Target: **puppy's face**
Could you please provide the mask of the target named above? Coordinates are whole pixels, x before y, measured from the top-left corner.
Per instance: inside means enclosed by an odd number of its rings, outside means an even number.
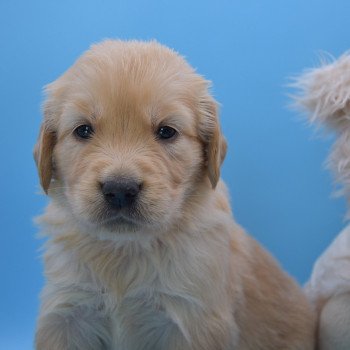
[[[137,231],[142,228],[169,225],[180,219],[183,208],[199,186],[215,187],[219,177],[219,168],[225,152],[225,143],[220,134],[215,103],[208,93],[207,84],[182,58],[172,51],[156,43],[107,41],[94,47],[80,58],[71,69],[47,88],[48,97],[44,107],[45,118],[35,151],[35,155],[43,188],[62,205],[66,207],[80,223],[119,232]]]

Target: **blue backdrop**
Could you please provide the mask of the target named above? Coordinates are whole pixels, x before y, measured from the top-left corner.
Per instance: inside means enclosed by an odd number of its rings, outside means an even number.
[[[350,2],[346,0],[304,0],[282,1],[262,0],[190,1],[186,0],[128,1],[89,1],[85,0],[35,1],[2,0],[0,4],[0,119],[1,123],[0,154],[1,159],[0,208],[1,224],[0,349],[32,349],[33,332],[38,306],[38,295],[43,283],[39,246],[43,243],[35,238],[36,230],[31,218],[43,211],[46,199],[38,194],[38,180],[32,156],[32,150],[41,120],[40,107],[43,86],[63,73],[90,44],[105,38],[140,39],[156,39],[182,53],[198,71],[212,81],[214,95],[221,104],[222,128],[228,140],[229,150],[223,169],[223,176],[230,188],[235,217],[244,227],[276,256],[284,268],[302,283],[308,278],[313,262],[344,225],[345,200],[331,198],[332,178],[322,167],[332,140],[315,137],[315,133],[296,114],[288,109],[288,77],[318,63],[319,51],[327,51],[336,56],[349,49],[349,24]]]

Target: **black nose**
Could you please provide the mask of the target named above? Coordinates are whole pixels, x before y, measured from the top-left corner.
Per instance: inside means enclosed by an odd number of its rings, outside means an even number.
[[[109,204],[118,209],[130,206],[134,203],[137,196],[140,190],[141,186],[139,183],[133,180],[111,180],[105,182],[101,184],[101,189],[105,199]]]

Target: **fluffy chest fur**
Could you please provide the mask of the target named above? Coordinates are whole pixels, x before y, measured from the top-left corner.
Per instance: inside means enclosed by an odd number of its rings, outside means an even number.
[[[114,240],[97,238],[75,230],[67,230],[66,219],[60,224],[60,211],[53,204],[41,221],[49,223],[55,233],[48,243],[45,257],[46,263],[46,271],[49,282],[43,295],[55,293],[55,299],[49,298],[51,306],[44,306],[54,308],[61,303],[60,296],[64,295],[64,302],[67,303],[66,287],[70,289],[73,280],[77,290],[71,297],[71,304],[91,307],[103,316],[109,318],[113,344],[122,344],[127,349],[141,349],[139,344],[144,344],[143,349],[164,349],[164,341],[169,342],[169,337],[175,337],[180,346],[182,340],[184,346],[192,343],[204,349],[210,344],[217,343],[217,333],[222,334],[223,344],[229,343],[228,337],[235,339],[231,335],[237,328],[233,318],[235,307],[232,303],[232,285],[239,285],[237,276],[232,272],[232,248],[235,244],[227,222],[233,223],[227,213],[221,212],[221,218],[212,222],[207,220],[194,231],[174,231],[161,236],[125,237]],[[240,292],[237,288],[235,292],[238,296]]]

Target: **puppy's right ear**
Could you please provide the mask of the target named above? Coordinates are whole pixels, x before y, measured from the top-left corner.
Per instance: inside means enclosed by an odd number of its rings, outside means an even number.
[[[40,182],[42,187],[46,194],[48,193],[48,189],[52,178],[53,168],[52,156],[55,143],[56,143],[56,134],[48,128],[45,121],[41,127],[38,139],[36,144],[34,148],[34,157],[38,170]]]
[[[345,128],[350,128],[350,54],[345,54],[337,60],[330,64],[324,65],[318,68],[310,70],[295,79],[295,83],[291,85],[295,87],[301,92],[294,97],[297,107],[301,107],[309,112],[311,122],[319,122],[324,123],[338,131],[342,131]]]

